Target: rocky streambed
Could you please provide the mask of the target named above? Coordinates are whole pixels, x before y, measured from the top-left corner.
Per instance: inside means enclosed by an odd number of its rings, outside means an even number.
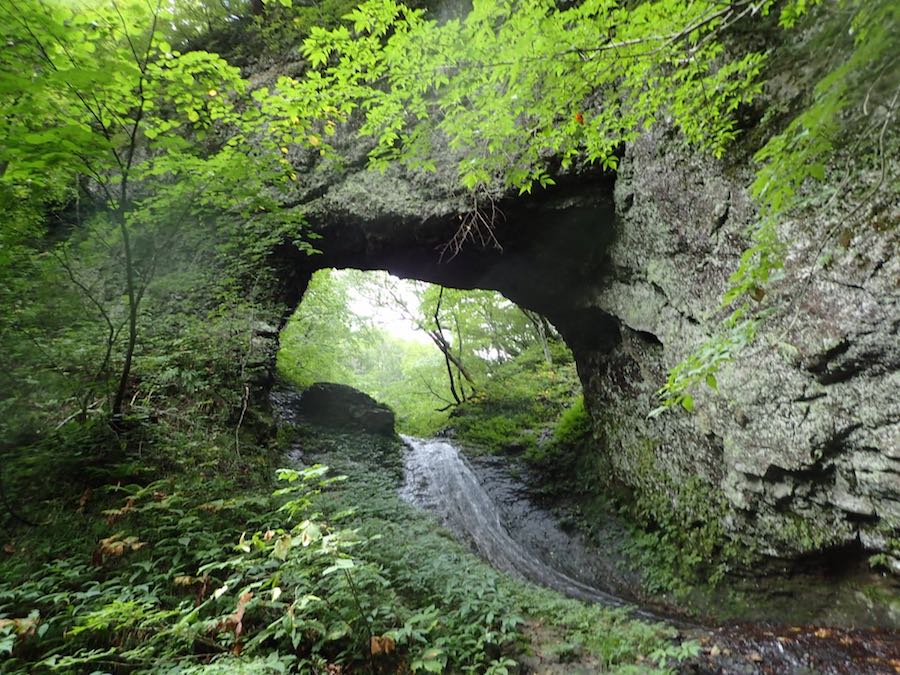
[[[724,673],[826,673],[843,674],[900,672],[900,617],[886,608],[876,609],[860,588],[871,588],[877,576],[863,576],[836,584],[816,574],[756,581],[756,594],[749,594],[751,580],[746,580],[741,602],[709,594],[696,598],[693,613],[665,599],[649,597],[641,588],[639,571],[631,569],[622,549],[627,529],[611,513],[608,522],[600,523],[592,540],[562,525],[558,515],[536,500],[528,482],[527,470],[499,457],[464,457],[449,440],[404,438],[409,448],[406,457],[406,478],[400,494],[404,499],[435,514],[441,522],[497,568],[583,600],[613,606],[635,606],[634,613],[642,618],[670,621],[680,628],[685,637],[699,640],[702,654],[683,665],[685,672]],[[888,580],[879,592],[894,593]]]

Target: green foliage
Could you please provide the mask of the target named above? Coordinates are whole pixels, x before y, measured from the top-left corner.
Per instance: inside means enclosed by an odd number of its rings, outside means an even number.
[[[340,22],[341,18],[356,7],[358,0],[325,0],[313,4],[301,3],[280,3],[270,2],[264,17],[258,17],[249,33],[252,47],[258,51],[260,43],[264,49],[275,56],[284,56],[295,49],[314,27],[331,28]],[[256,57],[260,54],[247,54]]]
[[[694,408],[694,399],[689,390],[696,385],[703,384],[714,391],[718,391],[718,383],[715,375],[723,365],[733,360],[754,339],[763,315],[746,315],[748,308],[743,307],[734,312],[724,323],[721,332],[709,338],[698,348],[668,372],[666,383],[658,392],[662,404],[651,412],[649,416],[654,417],[677,405],[691,413]]]
[[[760,94],[761,53],[730,57],[717,38],[728,25],[773,3],[588,2],[564,8],[539,0],[476,3],[468,17],[438,21],[389,0],[309,6],[280,1],[254,22],[257,37],[272,47],[302,43],[310,71],[257,90],[220,56],[186,46],[200,33],[246,16],[248,4],[105,2],[86,7],[57,2],[0,2],[0,207],[0,343],[9,364],[0,376],[4,530],[11,533],[0,566],[0,647],[4,671],[269,672],[383,664],[423,672],[506,672],[514,668],[525,614],[545,619],[570,636],[566,654],[593,653],[608,667],[651,660],[662,666],[694,652],[693,644],[670,645],[667,631],[519,585],[488,569],[395,497],[400,451],[368,440],[295,435],[306,452],[331,450],[349,480],[341,483],[316,466],[281,471],[287,486],[270,495],[268,454],[252,441],[268,422],[249,401],[260,326],[271,321],[269,255],[286,240],[311,253],[299,210],[281,204],[298,178],[288,157],[298,146],[333,158],[336,126],[359,114],[375,168],[397,161],[428,171],[449,146],[461,185],[476,193],[550,185],[549,157],[616,168],[620,146],[665,116],[695,148],[720,156],[736,132],[734,111]],[[670,375],[663,402],[693,408],[692,385],[716,386],[715,371],[753,337],[762,314],[747,301],[777,276],[783,254],[777,224],[809,203],[811,182],[829,178],[835,143],[873,93],[883,101],[895,6],[848,1],[854,43],[820,81],[812,100],[756,157],[763,167],[753,188],[762,216],[723,302],[733,312],[719,335]],[[424,325],[436,311],[454,355],[470,368],[476,395],[461,406],[451,422],[463,439],[490,449],[525,448],[531,458],[560,463],[590,430],[570,357],[512,304],[493,294],[422,290],[414,313]],[[286,333],[279,367],[297,381],[362,379],[366,389],[398,407],[407,429],[427,432],[437,420],[410,383],[420,379],[435,393],[442,356],[387,337],[347,313],[351,286],[315,281]],[[640,471],[663,488],[640,492],[630,508],[642,526],[632,552],[651,566],[650,585],[667,589],[693,574],[719,579],[737,546],[723,528],[723,505],[700,479],[679,480],[649,465]],[[783,6],[781,23],[793,26],[815,1],[796,0]],[[821,545],[823,533],[799,524],[790,532]],[[552,442],[538,449],[537,434],[556,425]],[[17,518],[39,523],[32,531],[13,525]],[[374,654],[373,637],[392,646]]]
[[[283,211],[279,195],[296,178],[279,148],[286,124],[295,124],[246,101],[247,81],[219,56],[203,51],[179,51],[166,41],[172,24],[180,20],[175,8],[133,3],[104,2],[85,10],[49,2],[0,3],[0,37],[8,47],[0,58],[0,203],[12,214],[13,236],[4,235],[3,279],[18,297],[0,312],[2,346],[18,356],[8,374],[7,429],[12,436],[94,416],[113,416],[119,425],[154,416],[169,396],[181,399],[174,409],[226,415],[246,407],[247,362],[252,350],[254,322],[271,314],[264,291],[269,253],[277,245],[290,240],[306,252],[313,248],[301,238],[302,218],[298,210]]]
[[[729,507],[721,493],[698,476],[675,476],[659,467],[651,444],[637,451],[637,465],[633,468],[639,483],[630,499],[621,500],[621,509],[635,525],[624,550],[641,566],[645,585],[650,592],[671,591],[684,594],[694,582],[716,587],[735,563],[743,561],[748,553],[724,524]]]
[[[281,375],[300,386],[305,386],[320,381],[352,384],[355,354],[364,348],[367,339],[371,339],[371,327],[350,312],[349,308],[352,280],[346,276],[335,275],[325,269],[314,274],[304,294],[301,304],[281,333],[278,360],[278,368]]]
[[[378,400],[386,403],[396,412],[398,429],[405,433],[424,437],[433,434],[446,420],[447,412],[443,410],[444,404],[434,396],[433,391],[441,391],[444,386],[445,377],[439,353],[430,345],[397,337],[380,330],[362,353],[361,368],[352,384],[363,389]]]
[[[442,336],[454,358],[461,364],[472,381],[465,379],[451,363],[456,391],[466,399],[482,382],[488,389],[510,361],[544,339],[552,328],[535,315],[529,315],[494,291],[458,291],[398,280],[384,274],[323,270],[314,275],[299,307],[282,332],[278,366],[282,377],[303,387],[320,380],[353,385],[395,409],[401,431],[423,436],[435,432],[447,420],[447,411],[455,404],[448,389],[447,365],[437,345]],[[409,323],[429,344],[391,334],[383,325],[384,315]],[[437,330],[433,315],[437,306],[441,330]]]
[[[497,365],[502,364],[519,355],[538,340],[533,321],[524,311],[495,291],[444,289],[434,285],[426,285],[419,299],[419,319],[421,323],[432,328],[428,322],[438,305],[438,297],[440,293],[439,319],[444,330],[451,335],[450,341],[454,343],[454,350],[466,366],[472,369],[477,381],[481,380]]]
[[[735,135],[734,110],[760,93],[758,77],[765,57],[757,52],[727,61],[716,32],[751,9],[750,2],[724,7],[717,2],[681,3],[664,0],[624,6],[609,1],[591,2],[564,9],[542,0],[522,0],[512,3],[476,2],[466,18],[438,22],[392,0],[369,0],[348,15],[353,28],[342,26],[329,31],[314,28],[304,42],[303,53],[318,70],[309,77],[319,84],[319,92],[333,95],[334,106],[348,113],[359,106],[367,115],[361,131],[377,142],[369,158],[376,167],[398,160],[420,167],[433,168],[437,138],[462,156],[458,165],[459,181],[470,190],[493,187],[496,183],[529,191],[534,184],[552,185],[546,162],[548,156],[561,157],[564,167],[579,159],[616,168],[618,147],[663,116],[671,117],[690,143],[719,155]],[[601,92],[602,107],[592,97]],[[753,9],[768,9],[771,1]]]
[[[228,461],[229,438],[212,440],[195,434],[190,452],[194,478],[180,469],[176,478],[150,481],[146,476],[162,474],[158,461],[170,454],[148,443],[140,463],[139,484],[127,482],[137,474],[127,463],[100,465],[89,457],[74,470],[71,459],[58,471],[53,453],[46,453],[37,460],[27,454],[43,484],[47,507],[40,515],[41,528],[10,530],[9,553],[0,563],[3,590],[0,594],[0,616],[18,616],[27,606],[38,613],[34,632],[21,636],[3,672],[33,672],[40,660],[46,669],[70,672],[95,662],[108,668],[150,663],[165,632],[186,607],[193,607],[196,585],[183,585],[177,577],[194,573],[197,565],[222,552],[231,543],[235,528],[240,529],[271,501],[245,481],[249,494],[235,497],[235,471]],[[202,441],[223,444],[216,450],[200,450]]]
[[[571,406],[577,406],[580,385],[570,351],[562,342],[551,342],[552,364],[546,360],[541,345],[536,344],[526,349],[518,356],[496,367],[478,395],[454,410],[448,422],[459,440],[480,450],[490,452],[510,451],[523,452],[527,458],[539,459],[544,451],[538,449],[538,439],[544,431],[553,428],[561,414]],[[568,414],[573,427],[579,424],[577,412]]]
[[[648,673],[659,672],[647,662],[648,656],[657,664],[662,672],[669,672],[663,668],[670,662],[685,657],[674,652],[680,647],[686,652],[693,652],[698,644],[690,640],[677,645],[660,641],[674,636],[661,626],[631,621],[622,610],[604,611],[606,630],[598,630],[598,608],[565,601],[545,591],[540,591],[522,598],[525,611],[541,617],[552,627],[561,628],[566,641],[561,645],[555,642],[547,647],[557,653],[564,652],[564,661],[588,655],[598,658],[603,667],[616,672],[637,672]],[[642,664],[636,668],[625,665],[634,662]]]
[[[432,637],[431,648],[438,648],[446,655],[449,672],[502,672],[500,668],[513,666],[508,657],[515,657],[514,645],[522,639],[518,631],[527,615],[546,623],[552,630],[577,636],[583,645],[583,651],[611,667],[640,660],[655,649],[665,648],[665,641],[671,634],[668,629],[630,620],[625,612],[587,605],[563,598],[550,591],[515,582],[480,563],[415,510],[399,502],[395,491],[400,479],[402,463],[399,453],[374,446],[384,440],[333,434],[324,437],[318,432],[300,439],[309,456],[334,464],[335,469],[351,477],[323,496],[328,506],[322,511],[339,512],[355,507],[351,521],[363,537],[371,537],[365,548],[392,581],[392,589],[417,608],[393,634],[399,646],[410,639],[428,649],[423,640]],[[506,640],[509,651],[497,650]]]
[[[247,409],[257,322],[270,316],[258,283],[266,278],[265,260],[272,246],[299,234],[297,215],[275,214],[277,187],[290,179],[284,161],[264,138],[251,148],[241,134],[257,127],[257,114],[234,104],[246,87],[235,70],[210,53],[173,51],[152,28],[151,10],[143,3],[74,8],[30,2],[0,4],[5,49],[0,59],[0,201],[14,226],[3,230],[2,287],[11,294],[0,312],[0,344],[13,359],[2,375],[4,392],[2,431],[4,510],[0,518],[16,549],[0,576],[21,581],[40,568],[46,575],[20,585],[23,597],[3,598],[7,607],[40,606],[45,618],[35,632],[41,646],[29,644],[30,632],[18,640],[14,657],[35,661],[58,652],[57,669],[70,672],[86,661],[118,665],[112,644],[128,652],[149,633],[157,634],[183,599],[157,571],[194,563],[230,541],[241,518],[215,519],[197,505],[220,489],[230,498],[266,472],[267,458],[245,438],[249,427],[266,423]],[[105,494],[118,484],[131,484],[192,471],[207,479],[201,487],[176,480],[190,494],[129,506]],[[113,431],[107,423],[118,376],[125,372],[125,414]],[[134,529],[101,532],[103,521],[90,505],[104,500],[109,519],[130,518]],[[100,538],[104,538],[113,569],[87,565]],[[193,558],[176,545],[184,532],[206,547]],[[49,530],[26,538],[16,520],[29,520]],[[264,503],[253,497],[234,499],[235,508],[256,509]],[[116,564],[119,547],[134,566]],[[222,474],[242,477],[219,483]],[[214,124],[222,136],[209,137]]]
[[[293,440],[310,457],[333,460],[347,481],[318,464],[278,470],[280,487],[273,494],[261,483],[238,485],[241,472],[226,472],[193,459],[201,473],[193,478],[182,472],[169,479],[127,484],[110,483],[52,528],[25,533],[10,542],[16,551],[0,560],[0,650],[5,652],[4,672],[119,670],[138,672],[288,672],[324,669],[335,663],[357,668],[407,668],[413,672],[511,672],[522,640],[520,629],[525,613],[576,635],[582,649],[611,667],[637,661],[668,647],[671,630],[630,620],[625,612],[586,606],[513,581],[484,565],[419,513],[401,502],[396,494],[402,449],[390,439],[297,429]],[[375,651],[373,637],[388,648]],[[222,446],[211,457],[228,456]]]
[[[561,445],[573,446],[581,442],[591,434],[591,420],[585,408],[583,395],[561,414],[554,430],[554,442]]]
[[[431,346],[393,335],[376,323],[378,317],[360,314],[359,292],[372,282],[372,276],[353,271],[339,272],[320,270],[313,277],[297,310],[282,331],[278,356],[278,373],[288,381],[301,386],[323,381],[350,385],[389,405],[397,414],[398,427],[402,432],[425,436],[434,432],[446,418],[446,413],[435,410],[442,405],[432,393],[443,389],[443,362],[438,351]]]

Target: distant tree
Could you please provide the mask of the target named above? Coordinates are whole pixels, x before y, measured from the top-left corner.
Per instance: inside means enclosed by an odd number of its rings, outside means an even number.
[[[272,243],[288,236],[296,240],[301,226],[298,214],[281,214],[273,187],[290,183],[293,175],[276,142],[259,133],[250,144],[248,136],[261,122],[257,108],[238,107],[248,86],[236,70],[214,54],[197,51],[180,53],[165,40],[164,29],[174,18],[168,6],[110,1],[99,3],[89,10],[35,0],[0,0],[0,38],[5,46],[0,61],[0,162],[4,167],[0,197],[25,199],[39,212],[46,201],[41,193],[57,179],[73,186],[69,199],[85,196],[93,208],[79,212],[73,236],[53,252],[60,265],[107,331],[100,381],[115,373],[108,401],[110,415],[117,420],[123,414],[138,340],[142,303],[161,266],[172,258],[174,248],[210,225],[210,215],[215,212],[219,251],[231,246],[241,249],[232,273],[237,275],[261,260]],[[277,129],[275,116],[268,122]]]

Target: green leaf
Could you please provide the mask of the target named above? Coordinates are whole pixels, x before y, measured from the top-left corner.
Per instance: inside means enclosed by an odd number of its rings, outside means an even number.
[[[323,577],[338,571],[347,570],[351,569],[355,567],[353,560],[349,558],[337,558],[331,566],[327,567],[322,573]]]
[[[810,177],[811,176],[817,180],[822,181],[825,179],[825,168],[823,164],[814,164],[808,167]]]
[[[333,623],[326,634],[325,639],[327,641],[337,641],[350,634],[351,628],[349,624],[344,621]]]
[[[282,561],[286,559],[292,546],[292,537],[288,534],[284,534],[276,540],[273,550],[272,555]]]
[[[7,634],[0,637],[0,655],[5,654],[11,654],[15,645],[16,637],[15,632],[11,632]]]

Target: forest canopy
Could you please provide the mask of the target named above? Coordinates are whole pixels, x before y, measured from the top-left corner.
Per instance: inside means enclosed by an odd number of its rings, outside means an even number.
[[[695,151],[721,156],[739,132],[739,115],[761,95],[768,54],[753,48],[726,48],[722,37],[753,24],[770,31],[773,17],[787,30],[816,3],[804,1],[682,2],[671,0],[634,3],[594,0],[564,7],[545,0],[479,1],[463,16],[377,0],[349,6],[339,2],[307,7],[289,2],[157,3],[114,1],[86,5],[30,0],[0,3],[4,49],[0,61],[0,192],[5,208],[3,275],[10,290],[38,266],[87,310],[77,320],[91,332],[91,355],[73,392],[83,415],[94,404],[119,418],[134,393],[131,371],[139,348],[141,324],[159,290],[176,283],[204,291],[196,301],[207,310],[231,296],[258,300],[271,250],[286,242],[314,251],[292,192],[300,176],[294,153],[309,152],[342,161],[334,134],[346,128],[370,140],[369,163],[378,170],[394,162],[428,172],[450,159],[471,206],[443,255],[454,256],[464,244],[493,244],[493,202],[508,189],[524,191],[553,184],[552,171],[592,162],[614,171],[623,147],[654,123],[674,127]],[[806,181],[823,178],[838,134],[853,118],[841,113],[876,91],[889,64],[893,3],[846,1],[853,43],[829,63],[811,103],[757,153],[760,169],[754,188],[761,209],[750,246],[722,299],[728,311],[720,333],[674,370],[662,391],[664,405],[693,406],[690,387],[715,383],[715,371],[753,338],[762,312],[755,301],[781,265],[783,247],[774,229],[779,218],[802,203]],[[242,32],[257,46],[256,58],[304,57],[306,70],[259,87],[226,59],[243,53],[235,44],[220,53],[198,49],[204,35],[214,45]],[[35,306],[3,312],[6,326],[28,324]],[[44,236],[49,215],[62,224],[60,241],[49,246]],[[43,352],[63,338],[41,327]]]

